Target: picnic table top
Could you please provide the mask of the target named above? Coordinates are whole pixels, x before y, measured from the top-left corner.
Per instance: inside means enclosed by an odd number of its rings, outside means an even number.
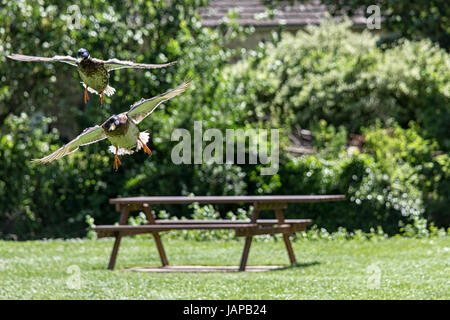
[[[277,202],[284,203],[299,203],[338,201],[345,200],[345,195],[268,195],[266,196],[146,196],[134,197],[114,198],[109,200],[110,204],[188,204],[196,202],[205,204],[224,203],[273,203]]]

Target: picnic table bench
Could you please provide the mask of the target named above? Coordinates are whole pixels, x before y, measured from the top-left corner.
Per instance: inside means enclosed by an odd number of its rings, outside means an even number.
[[[118,251],[122,237],[136,234],[149,233],[153,235],[163,266],[168,266],[169,264],[159,233],[172,230],[203,230],[226,229],[235,230],[236,236],[245,236],[245,242],[240,264],[239,271],[245,271],[251,243],[254,235],[282,234],[291,265],[297,261],[288,235],[300,231],[304,231],[307,225],[312,223],[312,219],[285,219],[283,212],[288,203],[306,203],[317,202],[340,201],[345,199],[344,195],[273,195],[269,196],[195,196],[191,197],[181,196],[162,196],[118,198],[110,199],[109,203],[115,205],[116,210],[120,212],[119,225],[101,225],[93,227],[99,238],[106,237],[116,237],[110,258],[108,270],[114,269]],[[177,220],[155,219],[152,213],[152,205],[169,204],[193,204],[191,203],[208,204],[236,204],[253,203],[253,209],[250,220]],[[129,212],[134,210],[144,211],[148,224],[135,226],[127,224]],[[259,211],[270,210],[275,212],[276,219],[258,219]]]

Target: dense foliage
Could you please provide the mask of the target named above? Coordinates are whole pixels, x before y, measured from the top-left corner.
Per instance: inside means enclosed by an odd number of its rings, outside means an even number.
[[[367,33],[352,33],[346,24],[337,25],[328,23],[299,32],[296,37],[286,34],[249,52],[229,48],[226,44],[248,33],[232,22],[215,30],[201,27],[195,9],[204,1],[138,1],[121,5],[96,0],[81,2],[78,7],[82,15],[78,26],[73,24],[73,10],[63,1],[39,2],[2,2],[0,9],[0,76],[2,81],[0,99],[0,238],[81,237],[86,234],[86,222],[100,224],[117,222],[117,215],[108,203],[110,197],[146,195],[320,194],[343,193],[349,197],[347,202],[294,206],[288,212],[288,216],[313,218],[319,226],[335,232],[340,227],[367,231],[380,225],[388,234],[398,233],[399,227],[425,217],[439,225],[448,226],[449,180],[449,55],[428,41],[407,42],[383,51],[376,47],[377,38]],[[184,128],[192,132],[194,121],[203,121],[204,128],[279,128],[281,141],[280,170],[274,176],[260,176],[259,165],[174,165],[169,157],[176,142],[170,141],[174,128]],[[112,157],[105,142],[84,147],[74,154],[47,165],[33,164],[29,161],[55,150],[85,128],[101,122],[110,114],[121,112],[142,97],[151,97],[177,85],[185,78],[193,78],[190,90],[162,106],[139,126],[150,131],[152,156],[141,153],[122,157],[122,166],[117,173],[112,170]],[[111,84],[118,92],[100,108],[98,95],[85,105],[77,71],[66,65],[21,63],[6,59],[5,55],[13,52],[35,55],[75,54],[79,47],[89,48],[94,57],[113,57],[159,63],[177,60],[175,67],[148,72],[125,70],[111,74]],[[314,131],[314,154],[294,156],[284,149],[292,143],[288,138],[298,126]],[[167,206],[165,210],[169,217],[194,215],[198,219],[205,210],[216,217],[214,208],[205,209]],[[350,133],[365,135],[366,143],[362,150],[346,149],[346,141]],[[234,207],[219,207],[223,217],[232,209],[241,217],[247,213]]]
[[[361,33],[351,32],[349,22],[338,25],[326,21],[321,27],[309,27],[306,32],[301,31],[294,35],[287,34],[275,43],[268,43],[260,48],[259,52],[233,66],[223,86],[227,86],[235,105],[245,105],[246,109],[244,114],[249,114],[254,120],[265,119],[270,115],[272,123],[292,129],[297,124],[309,129],[322,119],[336,126],[344,125],[352,133],[360,133],[360,128],[374,123],[376,118],[386,122],[393,118],[405,128],[411,120],[418,122],[426,135],[438,139],[441,147],[450,150],[450,139],[448,128],[450,121],[450,58],[448,53],[426,40],[415,42],[406,41],[392,49],[380,50],[376,45],[377,37],[366,31]]]
[[[85,216],[90,215],[99,221],[113,223],[117,218],[107,201],[110,197],[141,194],[186,194],[192,192],[199,194],[238,194],[246,191],[240,167],[174,166],[168,156],[174,144],[170,142],[173,129],[180,127],[190,128],[194,120],[208,119],[212,123],[214,114],[221,120],[220,110],[210,109],[208,104],[218,83],[222,81],[220,70],[234,54],[234,50],[226,49],[226,43],[246,33],[236,25],[226,26],[215,31],[202,28],[195,9],[207,2],[201,0],[183,1],[137,1],[122,3],[99,1],[81,1],[75,6],[63,1],[27,1],[15,2],[3,1],[0,10],[0,65],[2,85],[0,92],[0,128],[1,134],[0,159],[5,160],[1,168],[1,184],[0,236],[17,238],[70,237],[85,234]],[[112,170],[111,156],[107,151],[107,143],[103,142],[84,148],[72,156],[46,166],[30,164],[30,159],[42,157],[44,153],[53,151],[74,137],[85,128],[103,122],[110,114],[122,112],[142,97],[151,97],[175,86],[186,78],[193,79],[192,92],[160,107],[157,116],[145,120],[140,127],[150,130],[152,155],[150,159],[142,154],[122,158],[122,167],[117,173]],[[22,63],[5,58],[11,53],[46,56],[61,55],[74,55],[80,47],[88,48],[92,56],[103,58],[113,57],[141,62],[161,63],[178,60],[176,67],[151,71],[122,70],[111,75],[111,85],[118,90],[112,99],[107,98],[100,108],[98,96],[92,97],[86,106],[83,101],[83,92],[76,69],[64,64],[44,64]],[[52,119],[43,119],[48,114]]]
[[[391,33],[385,40],[396,39],[403,37],[415,40],[420,39],[427,38],[439,44],[443,48],[450,49],[450,25],[449,21],[450,13],[450,7],[446,0],[432,0],[428,1],[416,0],[405,1],[389,0],[384,0],[375,2],[370,0],[348,0],[342,1],[326,0],[322,2],[328,5],[334,9],[332,12],[337,15],[346,14],[350,16],[363,13],[366,17],[374,12],[367,12],[368,7],[375,4],[379,6],[382,19],[382,29]]]
[[[379,43],[390,44],[395,43],[397,39],[405,38],[414,40],[429,39],[448,50],[450,47],[450,25],[449,21],[450,13],[450,7],[447,0],[427,0],[429,1],[417,0],[402,1],[394,0],[381,0],[377,1],[367,0],[320,0],[321,3],[327,6],[328,12],[337,17],[342,17],[342,15],[364,17],[368,18],[373,17],[375,13],[380,14],[381,20],[380,28],[383,33]],[[269,6],[270,10],[274,10],[280,3],[285,3],[285,0],[262,0],[265,4]],[[289,0],[288,3],[292,4],[299,3],[311,4],[311,0]],[[374,10],[373,6],[379,7],[379,12]]]
[[[294,35],[286,34],[281,38],[261,46],[258,50],[227,70],[226,81],[222,85],[229,94],[225,102],[232,101],[234,106],[244,106],[242,113],[255,121],[270,123],[292,133],[298,125],[314,130],[316,154],[293,158],[285,153],[279,173],[271,178],[250,174],[255,191],[265,193],[304,194],[340,192],[348,195],[352,204],[311,205],[308,211],[299,207],[296,216],[313,216],[318,224],[336,228],[340,225],[355,228],[365,226],[366,230],[372,225],[380,224],[391,233],[397,228],[396,222],[405,217],[425,216],[441,225],[448,225],[450,216],[446,208],[450,202],[449,163],[450,138],[448,126],[450,122],[450,62],[448,53],[426,40],[415,42],[406,41],[392,49],[380,50],[376,44],[377,38],[367,32],[355,33],[350,31],[348,22],[338,25],[327,21],[320,27],[311,27]],[[363,134],[366,142],[361,153],[344,152],[349,133]]]

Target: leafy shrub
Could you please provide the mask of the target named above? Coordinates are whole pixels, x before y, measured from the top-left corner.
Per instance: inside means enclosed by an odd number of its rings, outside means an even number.
[[[404,225],[423,217],[430,221],[434,221],[438,226],[448,226],[448,217],[447,210],[438,210],[449,203],[448,184],[448,155],[439,153],[436,141],[423,138],[419,133],[419,128],[413,122],[407,130],[394,123],[386,129],[379,124],[363,129],[366,139],[364,152],[347,152],[342,149],[329,148],[328,146],[339,145],[341,139],[340,134],[336,134],[325,143],[319,143],[318,154],[286,158],[277,175],[269,177],[250,175],[258,193],[265,194],[328,194],[341,193],[347,195],[347,201],[334,203],[300,204],[292,207],[288,212],[291,217],[313,218],[314,222],[327,230],[335,231],[342,225],[351,230],[361,229],[366,232],[375,226],[381,226],[389,235],[398,233],[399,222]],[[320,133],[337,132],[334,128],[320,128]],[[321,156],[326,150],[330,153],[326,157]]]
[[[311,128],[314,135],[314,145],[318,151],[318,155],[323,158],[334,158],[339,155],[339,153],[345,149],[348,137],[348,133],[344,126],[340,126],[337,130],[334,125],[327,125],[327,121],[323,120],[320,121]]]
[[[448,226],[450,223],[450,217],[446,208],[450,202],[450,158],[449,154],[440,152],[438,143],[433,139],[426,139],[420,135],[420,129],[415,123],[411,122],[408,129],[403,129],[397,124],[393,124],[387,129],[381,127],[379,123],[372,128],[363,130],[366,134],[366,151],[373,155],[378,166],[391,177],[395,177],[400,174],[406,175],[405,177],[421,191],[421,201],[424,207],[424,215],[427,220],[432,221],[441,226]]]
[[[64,1],[55,0],[50,2],[26,2],[20,5],[15,2],[6,2],[0,9],[0,65],[2,85],[0,89],[0,159],[2,163],[0,183],[0,237],[10,237],[23,239],[49,237],[73,237],[85,234],[85,220],[88,215],[98,223],[112,223],[118,219],[108,202],[111,197],[141,194],[152,195],[186,194],[193,191],[226,194],[241,193],[245,187],[239,167],[210,168],[195,166],[174,166],[167,155],[174,144],[170,140],[170,133],[177,127],[190,127],[191,121],[205,119],[206,107],[217,82],[221,81],[218,71],[230,58],[233,50],[224,48],[224,44],[243,32],[237,25],[226,37],[220,36],[228,27],[213,30],[201,28],[198,15],[195,10],[207,2],[200,0],[161,2],[137,1],[120,5],[101,0],[78,2],[75,7]],[[174,86],[187,77],[194,78],[192,90],[197,90],[198,94],[172,101],[159,108],[157,117],[145,120],[141,125],[142,129],[150,129],[153,154],[150,160],[142,154],[122,158],[122,168],[113,173],[106,141],[82,148],[74,154],[47,165],[30,164],[31,158],[39,158],[70,140],[85,128],[103,122],[108,115],[121,112],[140,98],[154,96]],[[12,52],[34,55],[49,56],[65,54],[74,56],[79,47],[87,47],[92,56],[101,58],[114,57],[121,59],[159,63],[178,60],[176,67],[149,71],[122,70],[111,75],[111,83],[117,90],[112,104],[106,99],[102,107],[98,106],[98,97],[93,97],[86,106],[82,99],[82,90],[76,70],[63,64],[45,64],[21,63],[5,58]],[[204,180],[210,175],[214,176],[217,184],[209,189]],[[211,108],[211,114],[230,123],[227,119]],[[77,25],[73,23],[78,9],[82,14]],[[51,114],[54,121],[44,120],[47,114]],[[183,210],[174,213],[183,215]]]
[[[435,138],[444,150],[450,150],[450,141],[447,128],[450,121],[450,56],[446,51],[426,40],[412,42],[404,41],[398,46],[384,50],[377,47],[377,37],[367,31],[357,33],[350,30],[350,23],[337,24],[326,20],[321,26],[309,26],[295,35],[285,34],[276,42],[262,44],[256,53],[248,54],[245,59],[230,67],[226,75],[226,80],[222,85],[229,94],[227,101],[233,101],[232,105],[245,109],[241,112],[255,121],[269,121],[275,126],[284,127],[291,130],[297,125],[306,128],[312,128],[321,120],[338,127],[342,125],[351,133],[359,133],[362,127],[372,125],[377,118],[385,123],[393,119],[405,128],[410,120],[417,122],[424,131],[424,136]]]
[[[5,236],[25,238],[74,237],[80,235],[80,230],[84,230],[85,215],[100,211],[103,205],[110,196],[107,186],[114,186],[114,180],[110,174],[111,171],[105,151],[88,155],[82,152],[61,160],[50,166],[44,166],[37,164],[30,164],[30,159],[41,157],[42,151],[53,152],[59,145],[59,137],[55,129],[48,133],[41,129],[37,128],[31,123],[38,120],[31,119],[25,114],[18,116],[10,116],[6,119],[4,128],[7,134],[3,135],[0,141],[0,156],[2,163],[0,170],[0,216],[1,234]],[[44,119],[43,128],[49,124],[50,119]]]
[[[447,21],[449,11],[445,0],[439,0],[431,2],[424,2],[419,0],[406,2],[394,0],[385,0],[380,5],[382,18],[383,16],[382,25],[383,33],[387,35],[380,40],[389,43],[391,38],[396,40],[401,36],[414,39],[427,38],[439,43],[442,47],[448,50],[450,46],[449,36],[450,32]],[[369,0],[350,0],[346,1],[324,0],[320,2],[326,6],[333,15],[341,16],[345,14],[352,16],[357,16],[361,15],[361,8],[367,8],[375,3]],[[267,2],[277,2],[281,0],[264,0]],[[369,12],[366,12],[366,17],[370,16]]]

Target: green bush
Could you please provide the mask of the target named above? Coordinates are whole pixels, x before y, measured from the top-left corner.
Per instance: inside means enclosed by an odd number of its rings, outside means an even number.
[[[354,154],[349,156],[343,156],[335,160],[325,160],[312,155],[292,159],[282,167],[279,173],[280,186],[270,190],[270,193],[279,194],[346,194],[346,201],[340,202],[301,204],[289,208],[287,217],[304,218],[312,218],[316,224],[330,231],[336,231],[341,225],[351,230],[361,229],[366,232],[376,226],[380,226],[390,234],[395,234],[398,230],[398,221],[408,222],[411,215],[420,215],[423,211],[423,204],[415,199],[422,194],[410,181],[403,177],[391,177],[379,168],[373,158],[366,154]]]
[[[222,86],[229,95],[226,101],[232,101],[233,106],[245,109],[241,112],[255,121],[269,121],[274,125],[292,130],[297,125],[306,128],[312,128],[322,119],[335,126],[343,126],[351,133],[359,133],[362,127],[374,124],[377,118],[386,123],[392,118],[405,128],[410,120],[416,121],[424,131],[425,137],[436,139],[443,150],[450,151],[450,139],[448,133],[448,123],[450,123],[450,56],[446,51],[426,40],[413,42],[405,41],[398,46],[384,50],[377,47],[377,37],[367,31],[359,33],[350,30],[350,23],[337,24],[328,21],[319,26],[310,26],[294,35],[286,34],[276,41],[263,44],[257,50],[235,65],[229,68]]]
[[[226,69],[225,80],[221,85],[220,95],[226,95],[224,101],[236,107],[240,112],[236,120],[245,123],[245,119],[281,128],[286,136],[300,127],[313,131],[316,154],[293,159],[283,151],[279,174],[272,177],[260,177],[254,169],[248,169],[248,191],[264,194],[285,194],[346,193],[350,204],[317,204],[292,212],[293,216],[314,216],[319,225],[335,230],[340,226],[367,229],[379,224],[392,235],[398,231],[398,222],[422,216],[444,227],[450,223],[446,208],[450,202],[448,174],[450,143],[448,128],[450,121],[450,55],[429,41],[400,41],[399,45],[385,49],[377,47],[377,37],[367,32],[356,33],[350,30],[349,23],[338,24],[328,21],[319,26],[310,26],[294,35],[287,34],[261,45],[238,63]],[[349,133],[366,134],[366,145],[362,154],[348,155],[343,152]]]
[[[44,166],[37,164],[31,164],[29,160],[42,156],[42,151],[51,152],[57,149],[60,143],[56,129],[46,133],[45,127],[50,123],[50,119],[44,119],[42,125],[44,129],[34,128],[32,122],[37,120],[30,119],[25,113],[18,117],[10,116],[6,119],[4,127],[6,134],[2,135],[0,142],[0,156],[2,163],[0,170],[0,235],[19,239],[61,237],[72,237],[79,236],[81,231],[85,229],[85,215],[101,212],[112,193],[108,192],[110,186],[114,187],[115,183],[107,156],[105,151],[88,155],[82,152],[61,160],[50,166]]]
[[[423,138],[420,133],[420,129],[416,124],[411,122],[407,129],[401,128],[398,124],[394,124],[387,129],[381,127],[380,123],[369,129],[363,129],[366,135],[366,151],[373,156],[375,161],[379,167],[391,177],[395,177],[402,173],[402,167],[406,178],[420,190],[422,194],[420,198],[424,207],[424,215],[427,220],[432,221],[441,226],[446,226],[450,225],[450,216],[447,208],[450,201],[450,157],[448,153],[442,153],[436,140]]]
[[[450,28],[448,23],[449,9],[446,0],[425,1],[417,0],[407,1],[385,0],[378,3],[382,19],[381,26],[384,36],[380,40],[384,43],[389,44],[402,36],[411,39],[415,39],[428,38],[438,43],[447,50],[450,48]],[[368,8],[376,3],[370,0],[350,0],[344,1],[326,0],[322,0],[321,3],[327,6],[332,14],[340,17],[344,14],[351,16],[359,16],[364,13],[361,12],[361,8]],[[264,0],[267,2],[276,2],[282,0]],[[369,12],[365,13],[366,18],[370,16]]]
[[[192,192],[222,194],[242,193],[245,186],[240,167],[211,168],[195,166],[174,166],[168,156],[174,143],[170,141],[171,133],[177,127],[190,128],[193,120],[214,119],[211,114],[230,123],[219,111],[206,108],[217,85],[221,80],[218,71],[231,57],[233,50],[224,48],[224,44],[242,34],[243,30],[236,26],[224,26],[216,30],[201,28],[198,15],[195,10],[207,2],[200,0],[162,2],[136,1],[119,5],[101,0],[78,2],[75,7],[64,1],[55,0],[47,2],[8,2],[0,8],[0,71],[2,83],[0,90],[0,159],[5,165],[1,167],[0,186],[0,213],[1,237],[25,239],[34,238],[83,236],[86,231],[87,214],[98,223],[112,223],[118,219],[107,199],[113,197],[142,194],[149,195],[178,195]],[[131,157],[122,157],[122,166],[117,173],[112,170],[111,154],[107,150],[107,143],[103,142],[84,147],[72,155],[46,165],[29,163],[32,158],[40,158],[73,138],[85,128],[103,122],[110,114],[122,112],[142,97],[155,96],[176,85],[188,77],[194,80],[191,90],[198,94],[185,94],[158,108],[157,116],[146,119],[141,125],[142,130],[150,129],[152,158],[139,153]],[[74,68],[63,64],[23,63],[7,59],[6,55],[12,53],[47,56],[60,55],[74,55],[79,47],[86,47],[94,57],[111,58],[159,63],[178,60],[176,67],[149,71],[122,70],[111,74],[111,85],[118,90],[112,100],[107,99],[101,108],[96,95],[84,106],[78,74]],[[210,187],[205,182],[208,176],[214,176],[216,184]],[[73,24],[78,10],[82,14],[77,26]],[[53,121],[41,120],[51,114]],[[179,215],[188,212],[184,209],[174,213]]]
[[[299,157],[286,157],[276,176],[267,177],[252,175],[252,182],[256,187],[257,192],[264,194],[326,194],[341,193],[347,195],[347,201],[343,202],[295,205],[289,211],[289,217],[313,218],[316,224],[330,231],[336,231],[341,225],[351,230],[361,229],[366,232],[378,225],[391,235],[396,234],[399,230],[399,223],[404,225],[423,217],[441,227],[449,225],[448,211],[442,209],[450,202],[448,166],[450,162],[447,154],[439,154],[436,141],[425,139],[419,134],[419,128],[413,122],[408,129],[403,129],[397,124],[392,124],[388,129],[384,128],[379,124],[363,129],[366,139],[364,152],[339,149],[333,147],[342,143],[343,132],[333,135],[325,144],[322,137],[317,155],[306,155]],[[325,137],[327,132],[336,132],[332,125],[319,130]]]

